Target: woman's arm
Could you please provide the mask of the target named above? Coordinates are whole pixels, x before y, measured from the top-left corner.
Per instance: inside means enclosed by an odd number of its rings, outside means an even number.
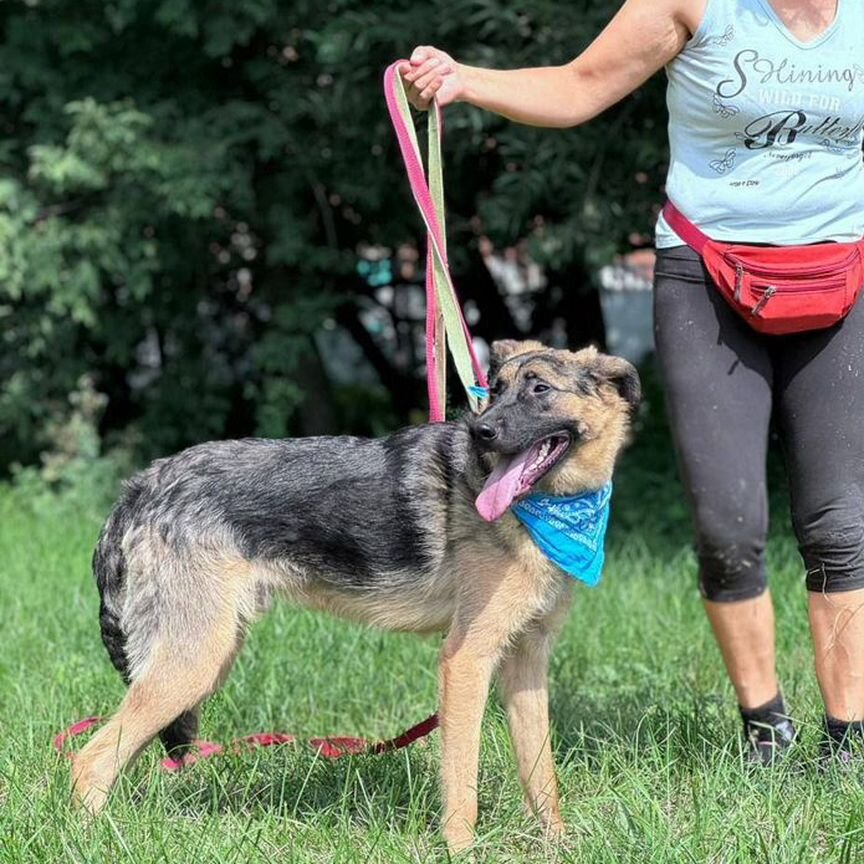
[[[589,120],[634,90],[679,53],[697,26],[707,0],[628,0],[609,24],[582,54],[566,65],[503,71],[467,66],[456,62],[445,52],[426,46],[418,47],[399,71],[410,85],[409,96],[415,107],[426,109],[434,97],[442,106],[455,101],[464,101],[528,125],[552,127],[570,127]]]

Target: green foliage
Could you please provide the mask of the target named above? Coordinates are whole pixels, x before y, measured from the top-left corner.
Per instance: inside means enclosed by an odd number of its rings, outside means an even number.
[[[231,4],[185,0],[30,0],[0,3],[0,316],[4,333],[0,349],[0,465],[32,461],[48,444],[48,423],[85,372],[110,399],[100,429],[108,437],[133,430],[146,456],[204,438],[232,434],[289,434],[315,427],[316,403],[329,390],[329,410],[337,415],[341,407],[314,348],[314,333],[330,317],[358,325],[360,305],[375,303],[374,292],[355,272],[359,245],[418,243],[420,231],[385,112],[379,81],[385,65],[418,43],[438,43],[464,60],[504,66],[563,62],[587,43],[616,8],[613,2],[564,4],[535,0],[518,10],[483,0],[437,0],[419,12],[415,3],[344,0],[322,3],[248,0]],[[499,298],[484,296],[473,280],[478,225],[502,244],[530,234],[543,261],[566,272],[625,243],[629,231],[649,229],[665,156],[660,90],[653,87],[580,131],[540,133],[458,106],[448,112],[446,151],[455,268],[465,276],[460,289],[488,311]],[[415,369],[405,369],[365,339],[362,348],[380,374],[401,420],[421,404]]]
[[[108,399],[94,390],[92,381],[88,376],[82,376],[75,390],[69,394],[67,411],[46,421],[44,435],[50,447],[41,453],[39,465],[12,465],[14,485],[7,495],[15,498],[21,508],[39,518],[53,518],[59,506],[68,508],[70,513],[91,518],[102,514],[119,492],[121,478],[132,470],[128,451],[118,450],[103,455],[97,423]]]

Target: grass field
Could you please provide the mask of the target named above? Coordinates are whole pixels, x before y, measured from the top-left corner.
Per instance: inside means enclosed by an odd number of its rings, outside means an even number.
[[[523,810],[502,713],[494,697],[487,712],[482,753],[477,860],[508,862],[854,862],[864,860],[864,792],[852,778],[819,776],[812,764],[821,714],[807,633],[805,595],[794,545],[786,534],[782,493],[776,502],[769,556],[778,615],[781,673],[788,698],[804,740],[786,769],[747,775],[741,769],[737,710],[696,595],[686,519],[663,430],[648,426],[627,455],[617,481],[607,572],[599,590],[581,589],[554,658],[552,693],[554,740],[569,836],[560,847],[546,847],[533,820]],[[0,490],[0,862],[223,862],[389,862],[447,860],[438,832],[437,739],[394,754],[324,761],[304,747],[288,746],[214,759],[175,777],[158,771],[159,748],[153,745],[121,782],[104,816],[89,826],[69,811],[68,765],[50,749],[52,734],[78,717],[112,711],[123,691],[98,639],[97,598],[88,567],[102,509],[74,499],[30,503],[28,497],[8,488]],[[205,708],[202,734],[220,742],[252,731],[281,729],[303,736],[332,733],[390,736],[434,709],[437,640],[381,634],[282,606],[256,627],[225,689]]]

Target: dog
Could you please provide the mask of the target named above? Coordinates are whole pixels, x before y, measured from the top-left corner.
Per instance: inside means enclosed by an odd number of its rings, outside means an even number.
[[[129,689],[118,710],[73,761],[74,802],[93,813],[101,809],[120,771],[158,734],[172,756],[183,754],[196,735],[201,704],[224,682],[250,625],[278,594],[292,602],[391,630],[446,633],[439,664],[442,765],[443,833],[452,852],[471,846],[477,815],[477,778],[481,720],[493,674],[498,673],[519,773],[528,803],[552,835],[563,830],[549,734],[547,671],[552,643],[568,612],[573,581],[545,557],[506,507],[531,490],[564,496],[608,484],[641,395],[638,373],[629,362],[588,348],[576,352],[548,349],[538,342],[505,340],[491,345],[489,404],[480,414],[463,420],[406,428],[386,438],[318,437],[289,440],[250,439],[202,444],[156,462],[130,480],[102,529],[93,558],[103,642]]]

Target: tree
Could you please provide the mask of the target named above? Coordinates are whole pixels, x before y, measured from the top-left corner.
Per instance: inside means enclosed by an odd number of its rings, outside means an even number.
[[[361,309],[377,302],[375,290],[356,272],[360,244],[423,243],[380,93],[384,66],[417,43],[438,43],[465,60],[505,67],[566,61],[592,38],[615,9],[612,3],[564,4],[533,0],[518,12],[487,0],[439,0],[422,8],[407,2],[245,0],[232,4],[183,0],[38,0],[0,5],[0,106],[4,135],[0,151],[0,283],[3,461],[32,459],[43,444],[44,429],[86,370],[109,398],[103,432],[133,438],[148,456],[208,437],[255,433],[277,435],[374,424],[347,404],[327,375],[315,335],[328,319],[343,325],[377,369],[400,421],[423,402],[421,381],[386,355],[362,324]],[[476,252],[480,230],[502,245],[527,236],[560,290],[545,297],[545,317],[565,311],[572,337],[596,336],[596,322],[577,333],[591,304],[586,275],[594,263],[625,245],[631,231],[649,232],[664,168],[663,106],[659,83],[579,131],[554,132],[525,129],[461,105],[447,110],[445,149],[451,254],[461,294],[481,307],[480,331],[490,339],[510,325]]]

